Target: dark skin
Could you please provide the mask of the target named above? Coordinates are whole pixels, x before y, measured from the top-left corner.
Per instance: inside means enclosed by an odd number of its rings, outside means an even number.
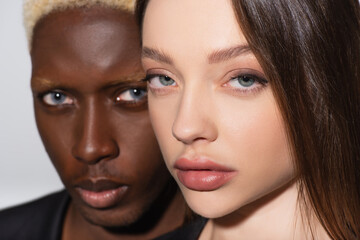
[[[185,208],[184,200],[175,186],[163,162],[160,151],[151,127],[147,111],[146,84],[140,80],[144,76],[140,61],[140,45],[138,31],[132,15],[124,11],[116,10],[96,6],[90,8],[70,9],[59,12],[54,12],[39,21],[34,30],[31,57],[33,66],[31,83],[34,99],[34,104],[37,126],[45,147],[71,198],[64,222],[62,239],[150,239],[172,230],[183,223]],[[98,188],[114,188],[113,184],[126,192],[117,201],[89,203],[80,196],[79,188],[89,188],[96,192]],[[101,182],[106,184],[91,185]]]

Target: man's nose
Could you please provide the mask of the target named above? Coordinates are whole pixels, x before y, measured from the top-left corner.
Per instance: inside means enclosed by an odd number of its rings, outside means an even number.
[[[120,151],[117,141],[112,137],[114,132],[111,128],[111,124],[107,112],[109,109],[96,103],[97,102],[93,99],[86,104],[80,112],[78,118],[77,128],[74,134],[75,136],[75,143],[72,150],[72,153],[75,158],[80,161],[89,164],[95,164],[100,161],[113,159],[119,155]]]

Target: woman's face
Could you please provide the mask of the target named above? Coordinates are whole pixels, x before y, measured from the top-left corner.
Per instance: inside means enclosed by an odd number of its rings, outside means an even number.
[[[132,15],[120,11],[94,7],[86,9],[76,9],[53,13],[41,20],[35,29],[31,55],[33,66],[31,84],[34,96],[35,115],[39,131],[46,149],[64,184],[72,198],[72,202],[89,221],[102,226],[123,226],[134,222],[143,214],[160,195],[170,178],[163,160],[151,126],[147,110],[146,85],[138,81],[144,77],[140,59],[140,44],[138,30]]]
[[[223,216],[268,195],[291,181],[294,175],[294,171],[282,118],[273,95],[271,87],[259,63],[250,49],[235,17],[230,1],[188,0],[177,1],[171,0],[151,0],[145,13],[143,29],[143,45],[142,62],[147,75],[149,90],[149,108],[151,120],[168,168],[178,183],[188,203],[193,210],[201,215],[212,218]]]

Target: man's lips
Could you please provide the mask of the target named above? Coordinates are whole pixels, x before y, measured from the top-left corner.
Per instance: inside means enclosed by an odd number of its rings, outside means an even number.
[[[94,179],[95,180],[89,179],[85,179],[87,180],[80,181],[79,183],[75,184],[75,187],[94,192],[100,192],[108,190],[115,189],[121,186],[122,186],[122,184],[115,182],[111,180],[105,179],[98,179],[100,180]]]
[[[103,209],[112,207],[118,204],[124,196],[128,190],[128,186],[106,179],[94,180],[88,179],[80,182],[75,185],[75,188],[84,202],[91,207]]]
[[[176,170],[177,176],[180,182],[186,187],[192,190],[199,191],[212,191],[217,189],[221,187],[231,180],[237,173],[236,171],[225,166],[218,164],[207,159],[199,159],[191,160],[184,158],[179,158],[175,163],[174,167]]]

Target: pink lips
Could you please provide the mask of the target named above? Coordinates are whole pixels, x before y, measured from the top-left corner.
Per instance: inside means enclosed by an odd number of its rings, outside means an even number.
[[[231,180],[237,173],[236,171],[220,165],[206,159],[200,159],[190,160],[185,158],[181,158],[176,161],[174,166],[177,171],[177,175],[180,182],[186,187],[192,190],[201,191],[212,191],[217,189],[221,187]]]
[[[109,180],[101,180],[93,182],[89,180],[86,180],[79,183],[75,188],[79,194],[82,200],[88,205],[94,208],[101,208],[99,209],[108,208],[114,206],[119,203],[124,196],[127,191],[128,187],[124,185],[119,184]]]

